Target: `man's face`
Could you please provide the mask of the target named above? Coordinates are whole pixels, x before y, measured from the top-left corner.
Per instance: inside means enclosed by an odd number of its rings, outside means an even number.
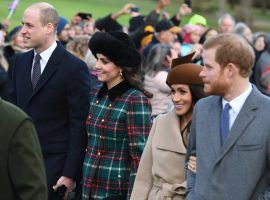
[[[212,48],[213,49],[209,49],[203,50],[202,56],[204,63],[203,69],[202,70],[199,75],[203,80],[204,84],[204,92],[208,95],[219,95],[224,96],[224,94],[226,94],[229,84],[229,83],[226,77],[226,69],[221,67],[215,60],[216,49]]]
[[[39,51],[39,49],[41,53],[43,49],[43,46],[46,46],[46,40],[43,38],[46,38],[46,25],[44,26],[41,24],[39,10],[32,8],[28,8],[24,13],[22,18],[22,22],[23,26],[21,30],[21,32],[23,39],[23,43],[25,48],[34,48]]]
[[[233,23],[232,19],[228,18],[224,18],[222,22],[221,23],[219,29],[220,27],[220,33],[232,33],[233,31],[234,21]]]
[[[165,30],[167,31],[162,31],[160,34],[160,42],[166,44],[171,44],[176,40],[177,36],[177,35],[169,30]]]

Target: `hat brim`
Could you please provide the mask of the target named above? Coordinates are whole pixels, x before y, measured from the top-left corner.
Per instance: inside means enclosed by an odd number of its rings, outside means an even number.
[[[181,29],[180,27],[174,26],[170,28],[169,31],[173,33],[180,33]]]

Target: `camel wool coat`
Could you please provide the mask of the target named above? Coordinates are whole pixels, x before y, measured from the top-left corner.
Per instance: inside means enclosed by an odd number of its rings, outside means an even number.
[[[156,119],[153,125],[145,148],[142,155],[130,200],[181,200],[185,199],[186,181],[186,170],[184,166],[186,151],[180,131],[179,119],[174,110],[171,110],[170,113],[159,115]]]

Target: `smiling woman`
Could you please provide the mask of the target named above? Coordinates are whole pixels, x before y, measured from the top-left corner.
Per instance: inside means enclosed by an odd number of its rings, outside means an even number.
[[[88,117],[86,122],[88,137],[87,151],[85,155],[83,171],[83,200],[94,199],[115,199],[120,200],[129,199],[141,155],[143,151],[151,126],[151,106],[148,98],[149,94],[142,86],[140,77],[141,57],[134,44],[127,34],[120,32],[96,32],[90,40],[89,47],[93,54],[97,59],[96,69],[99,81],[103,82],[103,85],[92,90],[90,96],[90,108]]]
[[[172,65],[172,69],[169,73],[167,79],[167,83],[171,90],[171,97],[174,104],[174,109],[168,113],[159,115],[156,119],[151,130],[147,143],[142,156],[131,197],[131,200],[145,199],[152,200],[158,199],[163,200],[170,198],[174,200],[181,200],[185,199],[186,185],[186,171],[184,166],[186,155],[186,149],[189,137],[189,129],[194,105],[200,98],[204,97],[202,79],[198,76],[202,68],[198,65],[190,63],[194,53],[180,59],[174,59]],[[192,167],[196,167],[196,163],[193,163]]]

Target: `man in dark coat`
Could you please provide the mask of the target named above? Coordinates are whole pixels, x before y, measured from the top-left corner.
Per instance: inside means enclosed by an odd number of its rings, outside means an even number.
[[[16,107],[6,102],[0,98],[0,155],[1,160],[0,165],[0,199],[7,200],[15,200],[19,199],[26,200],[47,200],[47,191],[45,170],[38,138],[32,122],[28,116]]]
[[[86,141],[85,122],[89,110],[88,95],[90,88],[90,78],[88,69],[85,63],[69,53],[55,40],[58,20],[58,16],[57,12],[53,6],[44,2],[40,2],[29,6],[25,11],[22,18],[22,25],[21,33],[23,37],[24,47],[34,49],[16,57],[14,68],[13,79],[14,91],[12,96],[14,103],[24,110],[33,120],[36,127],[41,145],[46,168],[49,199],[54,199],[55,195],[54,191],[61,185],[67,186],[67,192],[71,192],[76,181],[79,181],[82,168],[82,163],[85,152]]]

